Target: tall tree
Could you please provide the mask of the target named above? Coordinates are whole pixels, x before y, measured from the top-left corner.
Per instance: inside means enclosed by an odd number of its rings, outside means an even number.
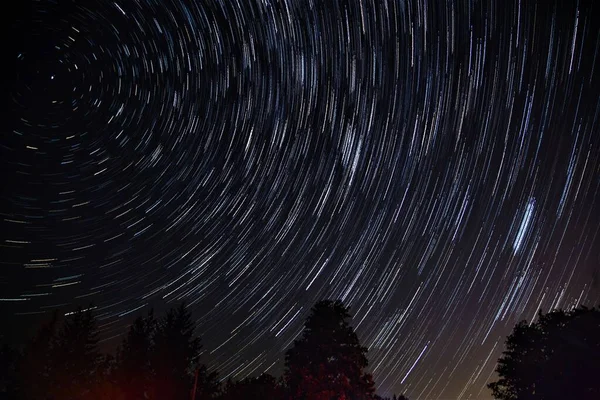
[[[295,341],[293,347],[286,352],[285,363],[285,381],[293,399],[312,400],[340,400],[344,399],[361,400],[374,398],[375,387],[371,375],[365,372],[368,362],[366,355],[368,349],[362,346],[354,330],[349,324],[350,315],[347,308],[339,301],[324,300],[319,302],[313,307],[309,316],[306,320],[302,338]]]
[[[54,385],[56,371],[53,356],[56,337],[56,332],[58,328],[58,313],[54,312],[51,319],[42,326],[31,340],[30,339],[26,345],[20,358],[17,362],[16,372],[17,390],[21,399],[26,400],[50,399]]]
[[[505,400],[527,400],[569,398],[584,400],[600,399],[600,363],[600,310],[581,307],[567,312],[558,310],[545,314],[539,313],[537,322],[530,324],[523,321],[516,325],[513,331],[506,341],[506,349],[498,361],[496,371],[500,379],[488,385],[496,399]]]
[[[152,376],[151,356],[154,347],[153,342],[153,337],[156,327],[156,319],[154,318],[153,311],[150,311],[147,316],[137,318],[130,327],[121,345],[117,351],[117,364],[114,373],[115,380],[121,391],[128,400],[146,400],[150,395]]]
[[[52,350],[52,358],[55,362],[54,369],[53,391],[57,400],[80,400],[88,397],[93,388],[99,384],[99,379],[103,374],[101,370],[103,358],[97,347],[98,343],[98,331],[96,319],[92,312],[92,306],[86,310],[79,309],[64,320]]]
[[[155,399],[185,399],[190,397],[194,372],[200,366],[198,362],[201,346],[200,339],[194,335],[194,325],[191,315],[183,302],[180,306],[168,310],[165,317],[160,320],[154,338],[155,345],[152,360],[154,372],[153,387],[153,395]]]

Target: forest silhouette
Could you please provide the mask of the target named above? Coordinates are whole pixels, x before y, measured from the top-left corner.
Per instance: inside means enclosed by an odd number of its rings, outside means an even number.
[[[136,319],[129,328],[114,356],[103,354],[98,350],[98,324],[91,307],[71,313],[60,321],[56,312],[51,320],[44,324],[24,348],[18,351],[4,346],[1,353],[0,396],[13,400],[223,400],[259,399],[288,400],[294,399],[319,400],[367,400],[384,399],[375,394],[375,382],[368,372],[367,348],[362,346],[354,330],[349,324],[350,316],[348,310],[341,302],[324,300],[315,305],[306,321],[302,335],[286,353],[284,375],[279,378],[266,374],[235,381],[231,379],[221,382],[218,371],[211,371],[200,361],[201,341],[196,334],[192,316],[183,303],[169,310],[159,319],[151,312]],[[394,396],[393,399],[406,400],[406,396]]]
[[[504,400],[562,400],[566,399],[589,400],[600,400],[600,310],[595,308],[578,307],[569,311],[557,310],[544,314],[540,311],[536,322],[521,321],[507,338],[503,354],[499,359],[495,370],[500,379],[488,385],[495,399]]]
[[[347,308],[339,301],[324,300],[315,304],[305,322],[303,333],[286,352],[284,374],[278,378],[267,374],[236,380],[221,380],[218,371],[213,371],[200,361],[201,341],[196,334],[192,315],[183,303],[170,309],[160,318],[151,312],[134,320],[123,338],[114,356],[101,353],[98,348],[99,336],[98,323],[91,307],[73,312],[60,319],[56,312],[20,350],[4,345],[0,352],[0,399],[23,400],[247,400],[385,400],[377,394],[374,379],[368,372],[367,348],[362,346],[350,322],[351,317]],[[546,314],[539,312],[537,322],[520,321],[506,340],[506,349],[496,365],[497,380],[488,385],[494,397],[501,400],[600,399],[600,309],[581,307],[570,311],[556,310]],[[407,400],[405,396],[394,395],[392,399]]]

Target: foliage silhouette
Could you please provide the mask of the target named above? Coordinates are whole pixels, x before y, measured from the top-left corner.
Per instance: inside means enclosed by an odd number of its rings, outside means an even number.
[[[165,316],[159,322],[154,337],[154,349],[151,360],[154,372],[152,389],[154,398],[159,399],[183,399],[190,396],[192,386],[194,371],[200,366],[198,362],[201,348],[200,339],[194,335],[194,325],[191,315],[182,302],[179,307],[168,310]]]
[[[58,314],[55,312],[50,320],[41,327],[36,334],[27,344],[24,350],[16,364],[16,381],[14,384],[18,397],[24,400],[43,399],[49,398],[54,378],[54,361],[53,357],[56,334],[58,327]]]
[[[556,310],[546,314],[539,312],[538,321],[529,325],[524,321],[518,323],[506,341],[506,349],[498,361],[496,371],[499,377],[497,381],[488,384],[494,397],[501,400],[516,400],[561,399],[570,398],[582,400],[600,399],[600,331],[600,309],[580,307],[571,311]]]
[[[5,344],[0,349],[0,400],[16,398],[16,389],[17,369],[18,353],[12,348]]]
[[[93,388],[99,384],[98,378],[103,375],[101,370],[102,362],[102,356],[97,347],[98,341],[98,330],[96,320],[90,309],[84,311],[81,308],[65,319],[51,350],[51,358],[55,362],[53,374],[52,390],[56,399],[66,400],[86,398]]]
[[[137,317],[130,327],[127,334],[117,352],[117,356],[116,365],[114,369],[114,378],[117,385],[125,398],[129,400],[142,400],[147,399],[150,395],[152,376],[151,356],[154,347],[153,338],[157,322],[151,310],[146,317]]]
[[[215,371],[209,371],[205,365],[201,364],[196,368],[194,380],[195,382],[194,386],[196,390],[194,400],[208,400],[220,398],[221,394],[221,384],[219,378],[219,374]]]
[[[199,362],[201,343],[196,335],[192,316],[184,304],[172,308],[161,318],[157,319],[151,311],[133,322],[117,350],[115,358],[102,354],[98,348],[98,323],[91,306],[85,310],[80,309],[59,320],[58,313],[38,331],[21,352],[5,347],[0,347],[0,399],[21,400],[175,400],[251,400],[260,399],[283,400],[385,400],[376,395],[373,379],[365,370],[368,364],[366,347],[362,346],[349,322],[350,314],[340,301],[321,301],[315,305],[306,321],[303,334],[286,353],[284,377],[279,379],[267,374],[221,384],[218,374]]]
[[[223,395],[220,400],[261,400],[265,399],[276,400],[285,400],[285,388],[278,382],[276,378],[268,374],[263,374],[258,377],[254,377],[246,378],[240,381],[234,382],[229,380],[225,386]]]
[[[401,395],[398,397],[398,396],[394,394],[392,398],[383,398],[379,396],[376,396],[376,399],[379,400],[408,400],[407,396]]]
[[[355,332],[348,322],[350,315],[346,307],[339,301],[332,301],[327,300],[316,303],[306,321],[302,338],[295,341],[293,347],[286,352],[285,363],[285,381],[291,397],[295,399],[318,400],[346,399],[359,400],[375,398],[375,387],[371,375],[365,372],[368,362],[366,355],[368,349],[360,345],[359,340]]]

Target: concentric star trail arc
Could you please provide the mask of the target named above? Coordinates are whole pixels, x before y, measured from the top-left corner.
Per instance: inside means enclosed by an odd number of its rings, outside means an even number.
[[[223,377],[282,372],[283,353],[298,336],[312,304],[323,298],[341,299],[350,307],[360,339],[369,349],[370,367],[381,394],[405,393],[412,399],[491,398],[485,384],[490,380],[505,337],[518,320],[534,318],[537,310],[599,304],[600,146],[600,95],[598,57],[600,38],[596,4],[523,1],[515,2],[356,0],[206,1],[104,0],[57,2],[34,0],[29,14],[12,25],[21,39],[9,45],[15,76],[9,83],[1,160],[5,189],[1,195],[3,311],[25,324],[60,307],[68,312],[79,304],[95,304],[107,343],[122,334],[134,316],[184,300],[191,305],[204,346],[203,360]]]

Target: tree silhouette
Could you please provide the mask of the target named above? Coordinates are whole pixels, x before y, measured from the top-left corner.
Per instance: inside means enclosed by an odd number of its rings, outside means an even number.
[[[53,372],[54,380],[51,392],[55,393],[54,398],[62,400],[78,400],[88,397],[93,388],[99,384],[99,380],[103,374],[101,370],[103,363],[103,358],[97,347],[98,341],[98,333],[96,320],[90,309],[85,310],[79,309],[65,319],[51,351],[52,359],[55,363]]]
[[[194,325],[190,314],[183,303],[179,307],[170,309],[158,324],[154,338],[154,351],[152,355],[152,363],[154,368],[153,387],[153,395],[155,399],[185,399],[190,397],[194,372],[199,366],[198,362],[201,346],[200,339],[194,335]]]
[[[26,345],[21,356],[17,362],[16,369],[15,385],[21,399],[25,400],[42,399],[47,399],[51,398],[52,391],[55,378],[55,372],[54,368],[55,364],[53,357],[55,353],[54,348],[58,323],[58,314],[55,312],[50,320],[41,327],[36,334]]]
[[[151,310],[146,317],[138,317],[130,327],[127,334],[117,352],[117,365],[114,372],[115,381],[123,394],[128,400],[143,400],[148,398],[150,394],[152,375],[151,357],[154,346],[153,341],[153,337],[156,327],[156,321]]]
[[[349,312],[340,301],[333,301],[325,300],[316,304],[306,321],[302,338],[295,341],[293,347],[286,352],[285,363],[285,380],[289,391],[292,398],[310,400],[373,399],[375,390],[373,380],[370,374],[363,372],[369,363],[366,356],[367,348],[360,345],[357,335],[347,321],[350,317]]]
[[[196,391],[194,400],[208,400],[218,398],[221,394],[221,384],[219,380],[219,374],[215,371],[209,371],[205,365],[198,365],[194,374],[194,387]]]
[[[115,369],[116,365],[115,359],[110,355],[103,355],[98,366],[96,380],[95,384],[91,388],[88,398],[91,400],[129,400],[129,398],[121,389],[116,379]]]
[[[97,321],[90,308],[68,314],[60,325],[57,314],[37,332],[21,352],[12,350],[7,347],[0,348],[0,399],[21,400],[181,400],[193,398],[197,400],[246,400],[260,399],[283,400],[382,400],[375,392],[373,380],[365,371],[367,365],[366,348],[360,345],[357,335],[349,324],[350,314],[340,301],[323,301],[316,304],[306,321],[303,336],[286,352],[285,377],[279,379],[267,374],[243,379],[237,382],[228,381],[223,390],[216,371],[209,371],[205,365],[199,363],[200,340],[195,334],[191,315],[183,304],[167,311],[164,317],[157,320],[151,311],[147,316],[137,318],[129,328],[114,357],[99,353]]]
[[[17,373],[18,352],[14,349],[5,344],[0,349],[0,400],[7,399],[15,399],[17,395],[16,379]]]
[[[258,377],[250,377],[236,382],[228,381],[221,400],[261,400],[265,399],[274,400],[281,400],[285,399],[285,393],[284,389],[279,383],[276,378],[268,374],[263,374]]]
[[[406,396],[402,395],[398,396],[394,394],[392,398],[386,397],[388,398],[383,398],[379,396],[375,395],[376,400],[408,400],[408,398]]]
[[[538,313],[538,321],[529,325],[524,321],[518,323],[506,341],[506,349],[499,359],[496,371],[501,379],[488,385],[495,398],[502,400],[526,400],[570,398],[583,400],[600,399],[600,362],[600,310],[581,307],[568,312],[557,310],[546,314]]]

